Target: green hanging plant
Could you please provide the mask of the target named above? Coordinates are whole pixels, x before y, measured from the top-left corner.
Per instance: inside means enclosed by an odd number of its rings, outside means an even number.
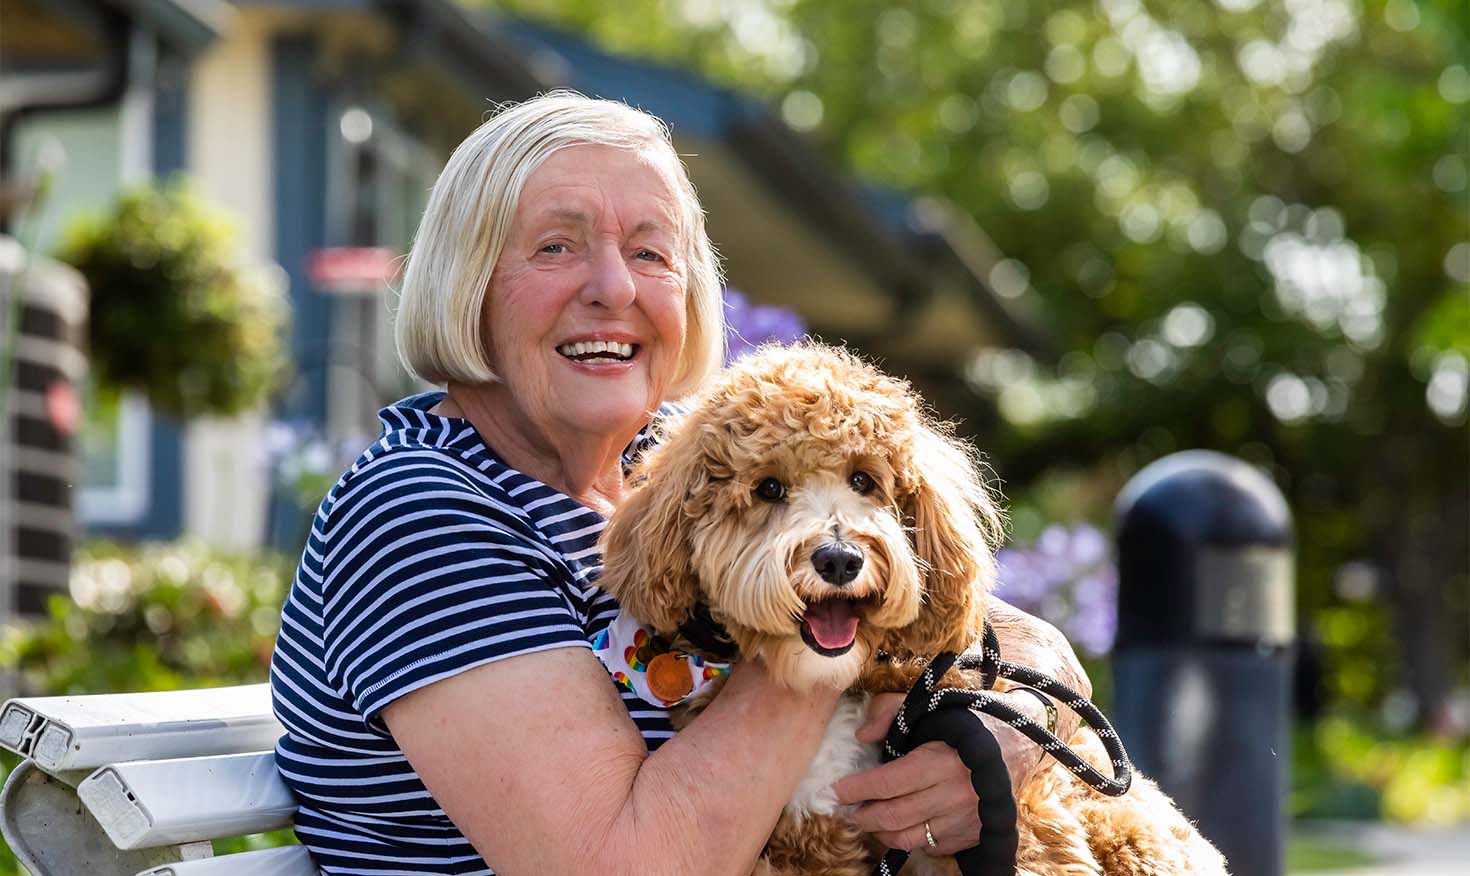
[[[144,186],[125,191],[107,215],[80,218],[68,230],[58,256],[84,274],[90,290],[89,355],[94,378],[101,386],[142,391],[155,408],[183,417],[233,414],[260,404],[279,384],[287,365],[283,339],[285,303],[262,273],[245,267],[238,256],[236,227],[228,214],[202,200],[186,183],[176,182],[162,187]]]

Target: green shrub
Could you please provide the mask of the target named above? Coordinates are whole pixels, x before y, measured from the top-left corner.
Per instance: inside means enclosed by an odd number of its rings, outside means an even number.
[[[1444,739],[1421,735],[1388,735],[1366,720],[1334,715],[1298,731],[1295,740],[1290,811],[1298,817],[1344,819],[1381,819],[1398,822],[1453,824],[1470,820],[1470,740]]]
[[[45,621],[10,632],[0,643],[0,664],[18,668],[22,692],[41,695],[180,689],[265,681],[282,603],[290,580],[291,564],[280,554],[230,554],[190,543],[162,543],[126,548],[99,542],[85,547],[76,556],[69,597],[53,597]]]

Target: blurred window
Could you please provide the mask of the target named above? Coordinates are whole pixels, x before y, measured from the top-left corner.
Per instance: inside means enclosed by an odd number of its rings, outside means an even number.
[[[138,115],[116,106],[83,110],[51,111],[22,117],[15,127],[14,141],[19,169],[30,168],[44,154],[55,169],[51,187],[35,224],[35,239],[21,241],[37,253],[48,254],[56,250],[69,223],[81,213],[106,211],[127,181],[146,176],[146,170],[128,166],[146,160],[146,131],[125,123],[125,117]],[[132,392],[107,397],[96,392],[89,379],[84,388],[83,420],[79,431],[83,478],[76,506],[83,524],[124,525],[138,522],[147,513],[150,496],[149,444],[152,418],[146,399]],[[16,229],[28,235],[29,218]]]
[[[327,240],[334,246],[385,247],[406,255],[429,194],[445,158],[396,125],[388,113],[358,106],[344,106],[332,117],[338,121],[330,137]],[[392,334],[387,282],[369,295],[344,295],[333,303],[328,389],[328,432],[335,436],[376,432],[376,409],[418,389],[398,364]]]

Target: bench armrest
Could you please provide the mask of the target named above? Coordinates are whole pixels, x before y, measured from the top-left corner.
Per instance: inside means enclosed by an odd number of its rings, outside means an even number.
[[[225,754],[271,748],[284,731],[272,714],[268,684],[210,689],[65,697],[38,697],[9,699],[0,711],[0,745],[32,760],[48,773],[80,769],[93,769],[111,763],[155,758]]]
[[[241,754],[118,763],[101,767],[77,785],[77,795],[118,849],[134,849],[263,832],[290,825],[297,803],[276,770],[273,751]]]

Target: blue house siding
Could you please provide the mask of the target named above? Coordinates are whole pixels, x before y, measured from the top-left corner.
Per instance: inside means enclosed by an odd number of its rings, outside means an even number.
[[[313,288],[306,271],[309,252],[325,244],[326,200],[327,109],[329,97],[312,70],[316,44],[311,38],[294,36],[277,39],[272,48],[272,94],[274,110],[273,161],[275,180],[274,204],[276,260],[288,275],[292,318],[290,345],[296,368],[293,384],[282,403],[282,415],[319,422],[325,416],[332,299]]]
[[[326,211],[328,109],[330,97],[312,68],[317,44],[311,37],[291,36],[276,39],[272,46],[272,79],[275,248],[276,260],[288,276],[292,318],[290,346],[295,372],[276,413],[285,419],[323,424],[327,409],[327,390],[332,300],[313,287],[307,274],[308,254],[325,243]],[[272,492],[267,529],[268,544],[290,550],[299,549],[301,510],[277,489]]]
[[[172,418],[156,417],[153,424],[151,472],[151,500],[148,516],[139,525],[139,536],[155,538],[174,538],[183,531],[183,490],[184,446],[183,424]],[[170,54],[160,54],[153,110],[154,175],[160,179],[186,170],[188,85],[186,75],[187,61]]]

